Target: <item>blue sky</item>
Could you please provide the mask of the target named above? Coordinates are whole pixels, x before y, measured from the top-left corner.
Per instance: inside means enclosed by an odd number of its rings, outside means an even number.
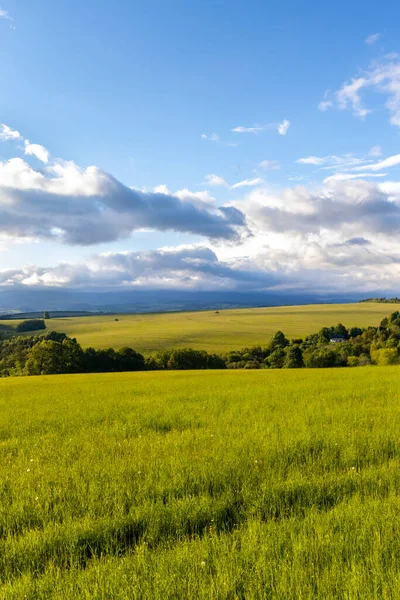
[[[3,81],[0,97],[0,123],[9,128],[0,133],[0,215],[3,206],[3,229],[0,222],[0,281],[4,285],[62,286],[235,287],[242,285],[243,273],[254,274],[253,286],[268,289],[271,285],[316,287],[326,280],[332,287],[397,287],[398,233],[399,161],[380,162],[399,154],[400,110],[399,7],[394,4],[381,12],[373,2],[337,2],[329,6],[322,2],[200,1],[97,2],[4,0],[0,7],[0,47]],[[156,262],[167,253],[177,262],[166,267]],[[132,259],[129,265],[120,266],[121,252]],[[34,173],[44,174],[40,181],[34,181]],[[41,154],[37,144],[50,154]],[[95,174],[85,170],[95,165]]]

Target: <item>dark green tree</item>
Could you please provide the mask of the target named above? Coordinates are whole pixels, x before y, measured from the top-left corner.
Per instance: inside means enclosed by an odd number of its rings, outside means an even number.
[[[304,366],[303,355],[301,348],[297,345],[293,345],[287,347],[285,351],[285,357],[283,365],[283,368],[300,368]]]
[[[268,345],[268,349],[272,352],[273,352],[278,348],[284,348],[289,345],[289,340],[287,339],[282,331],[277,331],[274,335],[270,341]]]

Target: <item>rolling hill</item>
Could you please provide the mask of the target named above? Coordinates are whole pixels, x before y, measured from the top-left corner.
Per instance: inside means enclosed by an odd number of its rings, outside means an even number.
[[[393,305],[368,303],[344,304],[309,305],[208,311],[126,315],[105,315],[51,319],[46,322],[48,330],[63,332],[72,337],[76,337],[83,347],[105,348],[109,347],[120,348],[128,345],[145,354],[168,348],[191,347],[220,353],[226,351],[250,346],[266,344],[274,332],[281,330],[289,337],[303,336],[317,331],[321,328],[342,322],[346,327],[378,325],[382,318],[388,315],[396,309]],[[8,327],[17,325],[18,321],[0,321],[0,325]]]

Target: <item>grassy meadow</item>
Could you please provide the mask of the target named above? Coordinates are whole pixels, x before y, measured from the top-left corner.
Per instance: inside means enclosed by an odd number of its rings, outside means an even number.
[[[88,599],[230,599],[395,599],[400,597],[400,392],[398,367],[366,367],[362,369],[159,372],[0,379],[0,597],[9,600]]]
[[[342,322],[346,327],[378,325],[381,320],[395,310],[396,306],[388,304],[359,303],[355,304],[334,304],[242,309],[213,311],[128,315],[76,317],[54,319],[47,322],[47,330],[55,330],[76,338],[83,347],[107,348],[112,347],[116,349],[126,346],[132,347],[139,352],[146,354],[165,349],[188,347],[219,353],[248,346],[265,345],[276,331],[280,329],[289,337],[300,337],[316,332],[323,327],[333,325]],[[13,327],[20,321],[0,321],[0,326]]]

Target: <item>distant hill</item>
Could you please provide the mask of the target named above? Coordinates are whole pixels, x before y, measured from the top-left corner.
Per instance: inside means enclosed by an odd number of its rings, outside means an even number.
[[[127,346],[146,354],[166,349],[190,347],[199,350],[203,349],[212,352],[222,353],[226,351],[267,344],[273,334],[278,330],[282,330],[290,338],[303,337],[322,328],[342,323],[347,327],[365,327],[378,324],[393,311],[384,304],[356,304],[336,304],[234,309],[227,310],[167,312],[155,314],[123,314],[71,317],[46,320],[47,331],[53,330],[64,333],[78,340],[83,347],[106,348],[120,348]],[[15,327],[17,320],[0,321],[0,326]]]
[[[173,290],[99,291],[84,291],[52,289],[45,290],[31,289],[0,290],[0,315],[8,315],[14,313],[20,313],[31,316],[36,313],[42,313],[46,310],[53,314],[57,312],[94,313],[149,313],[196,310],[217,310],[225,308],[236,308],[329,303],[339,303],[356,302],[361,299],[361,294],[346,294],[295,292],[249,292],[225,291],[191,291]]]
[[[110,314],[103,311],[98,312],[82,311],[52,311],[50,315],[50,319],[73,317],[96,316]],[[0,320],[16,320],[33,319],[42,318],[44,311],[38,311],[34,312],[15,312],[7,314],[0,314]]]

